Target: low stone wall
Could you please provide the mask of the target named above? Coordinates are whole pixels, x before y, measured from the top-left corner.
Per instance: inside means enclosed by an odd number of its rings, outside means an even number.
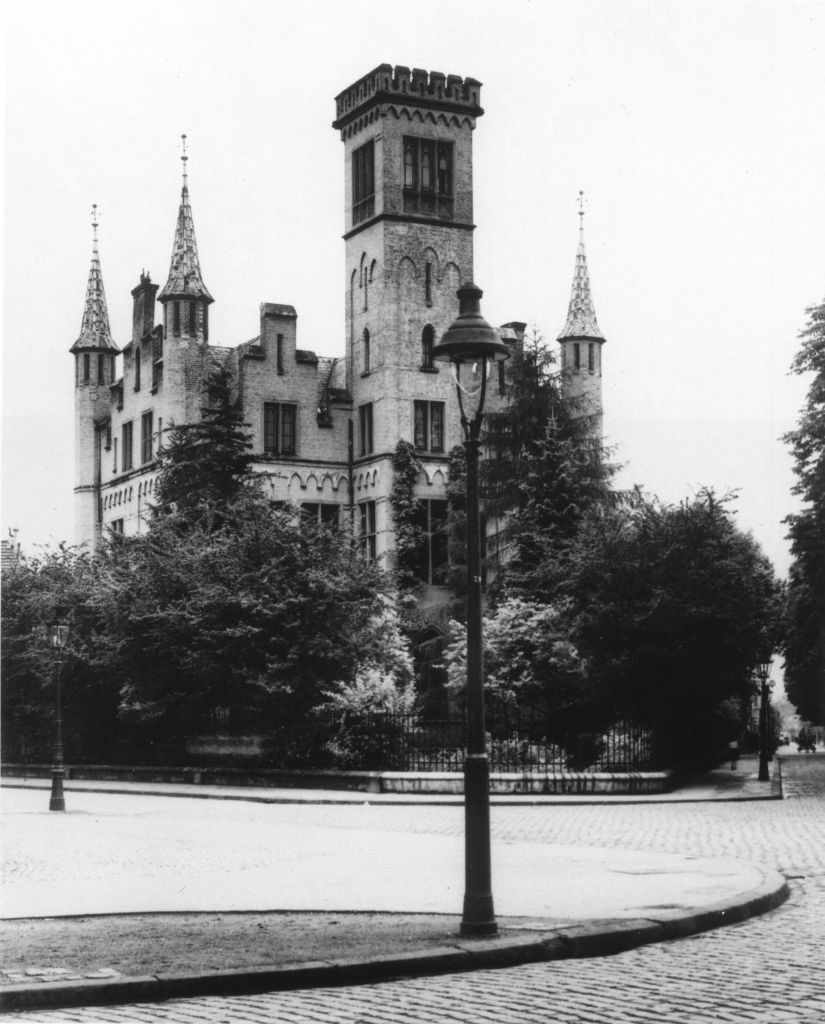
[[[463,773],[368,771],[253,770],[249,769],[145,766],[71,765],[65,767],[65,778],[90,781],[114,781],[243,787],[319,789],[362,791],[368,793],[427,794],[462,794],[464,789]],[[490,793],[500,795],[586,795],[663,793],[674,788],[675,782],[672,771],[593,773],[571,771],[547,773],[490,773]],[[3,777],[50,779],[52,769],[47,765],[3,764],[0,768]]]

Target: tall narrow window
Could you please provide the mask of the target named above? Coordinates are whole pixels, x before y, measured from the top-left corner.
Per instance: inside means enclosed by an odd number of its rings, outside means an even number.
[[[444,452],[444,403],[438,402],[416,401],[414,405],[414,445],[418,451]]]
[[[592,373],[595,369],[595,345],[591,341],[588,345],[588,370]]]
[[[410,138],[404,138],[404,188],[417,189],[418,173],[418,155],[417,140]]]
[[[359,504],[359,539],[363,555],[373,561],[376,556],[376,501],[367,501]]]
[[[578,370],[581,368],[581,356],[580,345],[577,341],[574,345],[574,368]]]
[[[425,264],[425,301],[428,306],[432,305],[432,263],[428,260]]]
[[[122,471],[125,472],[132,469],[133,465],[133,423],[130,421],[122,425],[122,451],[121,455],[122,461]]]
[[[90,379],[90,353],[85,353],[83,357],[83,383],[89,383]]]
[[[151,462],[153,455],[153,413],[150,411],[143,414],[141,420],[141,463],[146,463]]]
[[[434,155],[434,143],[430,140],[421,140],[420,144],[421,152],[421,161],[420,165],[421,179],[421,189],[427,191],[433,189],[435,184],[433,171]]]
[[[268,454],[292,456],[296,454],[297,446],[297,408],[294,404],[280,403],[264,403],[264,449]]]
[[[276,335],[276,368],[279,375],[284,375],[284,364],[283,351],[284,347],[283,342],[284,341],[282,332]]]
[[[433,325],[429,324],[424,327],[422,332],[421,343],[421,364],[420,369],[425,370],[431,370],[435,369],[433,357],[433,351],[435,338]]]
[[[360,448],[360,456],[372,454],[373,450],[373,409],[372,402],[359,406]]]
[[[105,356],[99,353],[97,361],[97,382],[100,386],[105,383]]]
[[[196,301],[190,301],[189,306],[189,329],[191,334],[197,334],[197,311],[198,307]]]
[[[369,330],[366,327],[363,332],[363,372],[366,374],[370,372],[371,368],[371,343]]]
[[[181,317],[180,302],[176,299],[173,303],[173,335],[180,335],[181,327]]]
[[[205,303],[202,307],[203,340],[208,342],[208,307]]]
[[[141,387],[141,351],[139,346],[135,348],[134,365],[134,390],[139,391]]]
[[[358,223],[373,215],[374,211],[374,194],[375,190],[374,175],[374,143],[372,140],[353,152],[352,158],[352,189],[353,211],[353,225]]]
[[[445,583],[448,564],[448,549],[447,522],[448,504],[446,500],[432,499],[423,499],[419,503],[415,518],[415,524],[418,528],[419,544],[416,554],[414,571],[417,578],[426,583],[440,585]]]

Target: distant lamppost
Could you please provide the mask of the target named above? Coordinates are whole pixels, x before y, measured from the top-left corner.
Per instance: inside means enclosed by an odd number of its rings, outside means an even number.
[[[50,641],[56,657],[56,724],[55,741],[53,751],[53,764],[51,770],[52,782],[50,803],[49,807],[50,811],[65,811],[65,803],[63,789],[64,773],[62,731],[61,671],[62,661],[62,654],[67,642],[69,631],[68,625],[62,622],[50,625]]]
[[[770,780],[768,764],[770,758],[768,749],[769,739],[770,692],[772,688],[769,677],[772,660],[771,652],[767,651],[763,653],[756,665],[756,674],[759,679],[761,688],[760,699],[760,744],[758,781],[766,782]]]
[[[466,456],[467,622],[467,751],[464,767],[465,806],[465,890],[461,931],[463,935],[491,935],[497,932],[491,889],[489,798],[489,770],[485,728],[478,470],[481,427],[486,394],[488,364],[508,358],[510,353],[498,334],[483,318],[480,311],[481,290],[471,283],[466,283],[456,292],[460,302],[459,315],[433,350],[433,359],[453,364]]]

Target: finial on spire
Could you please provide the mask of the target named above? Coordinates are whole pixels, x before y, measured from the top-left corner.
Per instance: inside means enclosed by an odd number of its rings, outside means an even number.
[[[579,190],[578,198],[580,226],[580,237],[584,236],[583,235],[584,201],[584,194],[583,190]]]
[[[187,136],[184,132],[181,136],[182,144],[182,151],[181,156],[183,172],[183,188],[187,189],[188,186],[187,181],[187,163],[188,159],[187,150]]]
[[[93,232],[93,248],[95,253],[97,252],[98,244],[97,228],[98,228],[98,212],[97,204],[93,203],[91,212]]]

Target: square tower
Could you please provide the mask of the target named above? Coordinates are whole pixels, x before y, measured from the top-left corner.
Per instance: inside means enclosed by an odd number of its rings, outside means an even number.
[[[479,81],[383,63],[337,96],[334,125],[344,144],[346,280],[346,323],[348,383],[355,407],[354,467],[375,490],[379,505],[391,486],[392,470],[387,462],[401,438],[412,442],[425,465],[433,494],[443,498],[447,453],[463,440],[450,372],[433,363],[431,351],[458,312],[457,288],[473,276],[473,217],[472,132],[481,113]],[[380,510],[377,533],[392,533],[388,515],[382,528]]]

